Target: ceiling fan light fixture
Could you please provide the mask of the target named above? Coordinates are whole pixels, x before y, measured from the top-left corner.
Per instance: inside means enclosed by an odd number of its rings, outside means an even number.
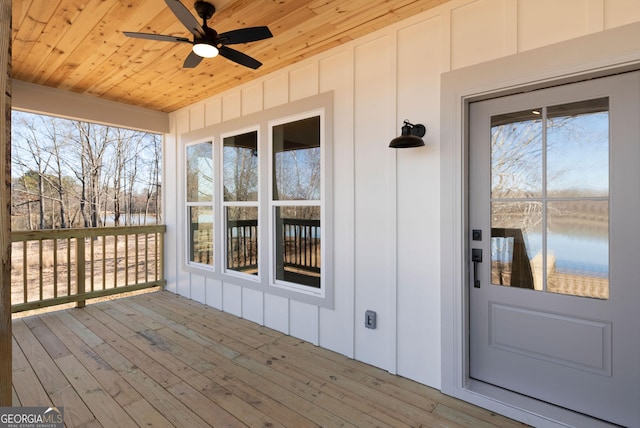
[[[197,42],[193,44],[192,49],[194,53],[201,57],[206,58],[212,58],[218,55],[219,51],[217,47],[213,45],[203,42]]]

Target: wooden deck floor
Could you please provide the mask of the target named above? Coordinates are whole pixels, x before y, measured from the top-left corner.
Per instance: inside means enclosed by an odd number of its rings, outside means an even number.
[[[289,427],[324,426],[329,427],[419,426],[424,427],[523,427],[518,423],[443,395],[435,390],[247,321],[166,292],[158,292],[89,305],[83,309],[71,309],[17,319],[13,321],[13,406],[64,406],[66,425],[76,427],[119,427],[152,426],[204,427],[214,426]]]

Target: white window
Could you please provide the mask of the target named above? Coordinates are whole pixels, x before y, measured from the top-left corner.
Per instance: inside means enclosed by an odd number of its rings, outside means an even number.
[[[258,276],[259,272],[258,258],[259,254],[259,178],[258,161],[259,155],[258,130],[247,131],[222,137],[223,202],[223,215],[225,227],[225,268],[227,272],[235,272],[249,275]]]
[[[188,233],[187,243],[188,253],[187,263],[213,266],[214,262],[213,243],[214,239],[213,216],[214,173],[211,141],[202,143],[186,145],[186,213]]]
[[[330,203],[331,129],[326,118],[331,117],[332,94],[327,93],[183,135],[185,161],[187,245],[185,269],[218,280],[326,307],[333,307],[331,264],[326,256],[332,245],[326,238],[331,236]]]
[[[321,214],[322,208],[321,192],[322,182],[322,149],[321,114],[317,112],[307,117],[291,119],[276,122],[270,125],[271,147],[271,196],[270,200],[272,253],[273,282],[277,285],[287,285],[309,287],[321,290],[322,242]]]

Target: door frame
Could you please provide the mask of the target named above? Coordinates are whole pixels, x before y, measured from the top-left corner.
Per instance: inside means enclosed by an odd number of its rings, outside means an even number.
[[[471,102],[610,75],[625,71],[640,70],[640,22],[624,26],[442,74],[441,95],[441,273],[442,392],[460,399],[535,426],[610,426],[605,423],[571,411],[513,393],[470,378],[468,372],[468,309],[468,261],[469,249],[467,208],[468,152],[468,107]]]

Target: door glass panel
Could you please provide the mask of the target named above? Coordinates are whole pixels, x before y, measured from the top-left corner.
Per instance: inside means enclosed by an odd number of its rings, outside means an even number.
[[[491,283],[497,285],[542,290],[542,279],[540,275],[542,267],[542,233],[542,207],[540,201],[534,201],[508,202],[495,202],[491,204],[492,215],[491,244]]]
[[[599,99],[549,107],[547,114],[547,191],[549,197],[608,197],[609,181],[608,167],[609,163],[609,153],[608,98]]]
[[[600,200],[593,201],[585,200],[576,201],[558,201],[548,202],[547,231],[547,257],[548,291],[557,293],[605,299],[609,298],[608,283],[609,260],[608,223],[608,202]]]
[[[587,297],[609,299],[609,127],[608,98],[595,99],[493,116],[491,123],[491,284]]]
[[[491,192],[492,198],[507,198],[540,197],[542,190],[542,132],[541,107],[530,110],[496,116],[492,117],[491,126],[491,164],[492,168],[491,185]]]

